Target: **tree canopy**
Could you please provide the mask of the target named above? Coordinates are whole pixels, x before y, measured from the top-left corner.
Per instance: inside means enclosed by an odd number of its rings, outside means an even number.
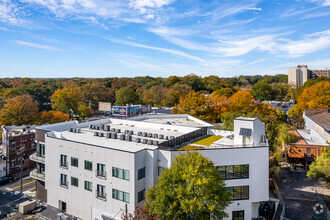
[[[310,178],[324,178],[329,185],[330,183],[330,150],[327,150],[325,147],[322,151],[322,152],[321,156],[317,157],[315,161],[310,165],[309,170],[306,175]]]
[[[20,96],[15,96],[17,97],[7,99],[4,105],[4,106],[0,111],[0,124],[5,125],[17,125],[32,124],[37,116],[38,114],[38,105],[37,101],[34,101],[30,95],[22,95]]]
[[[153,186],[147,191],[146,196],[147,200],[146,205],[150,214],[159,218],[160,219],[210,219],[210,215],[214,219],[222,219],[228,216],[224,210],[230,203],[231,199],[225,188],[225,185],[220,176],[220,172],[215,168],[212,161],[196,151],[191,151],[183,154],[179,154],[173,161],[171,168],[165,170],[159,179],[158,184]]]

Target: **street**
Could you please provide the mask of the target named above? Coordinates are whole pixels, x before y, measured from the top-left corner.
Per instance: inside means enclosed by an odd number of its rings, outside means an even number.
[[[35,180],[29,176],[24,178],[23,179],[23,193],[28,190],[33,190],[36,186]],[[15,181],[8,184],[2,185],[0,186],[0,190],[5,192],[6,188],[9,188],[16,191],[20,191],[20,180],[15,180]]]

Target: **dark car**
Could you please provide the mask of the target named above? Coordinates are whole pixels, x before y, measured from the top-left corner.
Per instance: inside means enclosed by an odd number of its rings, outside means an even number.
[[[0,185],[6,184],[12,182],[13,181],[13,177],[11,176],[2,176],[4,177],[0,177]]]

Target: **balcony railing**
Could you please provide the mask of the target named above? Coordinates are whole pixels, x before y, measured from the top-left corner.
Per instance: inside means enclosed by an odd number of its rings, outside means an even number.
[[[96,191],[96,198],[106,201],[107,199],[106,200],[107,196],[106,198],[106,193],[101,191]]]
[[[61,187],[68,188],[68,181],[62,180],[64,179],[59,179],[59,184]]]
[[[66,161],[59,160],[59,164],[60,168],[64,168],[67,169],[68,167],[68,162]]]
[[[40,181],[45,181],[45,174],[39,172],[35,169],[30,172],[30,176],[35,179],[42,180]]]
[[[36,153],[32,154],[29,156],[29,159],[36,162],[45,163],[45,157],[40,156]]]
[[[104,171],[96,169],[96,177],[103,178],[101,179],[106,179],[106,171]]]

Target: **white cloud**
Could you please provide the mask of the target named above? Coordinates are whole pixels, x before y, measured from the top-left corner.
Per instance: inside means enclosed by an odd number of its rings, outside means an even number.
[[[330,30],[326,30],[328,31],[319,32],[307,35],[304,36],[303,39],[295,41],[289,40],[286,41],[288,42],[278,44],[278,50],[286,52],[288,54],[293,57],[297,57],[302,56],[302,55],[312,53],[321,50],[326,49],[330,47]]]
[[[262,8],[252,7],[245,9],[247,10],[251,10],[258,11],[262,11]]]
[[[264,61],[267,59],[262,59],[258,60],[255,61],[251,62],[250,62],[244,65],[246,66],[253,65]]]
[[[28,47],[43,49],[55,51],[60,52],[65,52],[66,50],[59,48],[51,46],[39,44],[23,41],[18,40],[13,42],[15,42],[15,43]]]
[[[135,9],[139,10],[142,15],[148,11],[148,7],[150,9],[156,8],[160,8],[164,6],[166,6],[170,4],[176,0],[131,0],[130,5],[132,7]]]
[[[330,6],[330,0],[309,0],[312,2],[316,2],[323,6]]]
[[[21,19],[17,18],[17,15],[19,11],[18,6],[12,3],[11,0],[0,0],[0,22],[7,23],[13,25],[18,25],[23,23],[24,21]]]

